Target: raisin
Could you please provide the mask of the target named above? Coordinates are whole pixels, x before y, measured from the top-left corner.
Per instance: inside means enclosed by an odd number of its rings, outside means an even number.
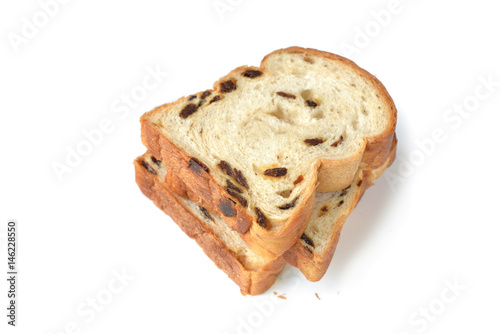
[[[338,203],[338,207],[340,207],[343,203],[344,205],[344,201],[342,200]]]
[[[222,160],[218,165],[226,174],[232,177],[234,176],[234,173],[230,164],[225,161]]]
[[[236,89],[237,87],[233,81],[229,80],[228,81],[222,82],[220,86],[221,92],[226,93],[230,92]]]
[[[293,201],[284,205],[278,207],[278,208],[283,210],[287,210],[295,206],[296,203],[299,197],[297,196]]]
[[[313,253],[311,249],[309,247],[305,246],[304,247],[311,255]]]
[[[193,95],[189,97],[188,100],[189,101],[191,101],[197,98],[197,96],[195,95]]]
[[[358,187],[361,186],[361,185],[363,181],[361,179],[357,184]]]
[[[191,103],[185,106],[180,113],[180,117],[184,118],[184,119],[188,117],[197,111],[198,107],[197,105]]]
[[[206,165],[195,158],[191,158],[189,162],[189,168],[195,172],[199,174],[200,173],[202,169],[206,172],[209,173],[210,171],[208,167]]]
[[[283,92],[277,92],[276,94],[283,97],[288,98],[295,99],[296,97],[295,95]]]
[[[248,186],[246,178],[243,175],[238,169],[234,168],[235,178],[236,181],[241,185],[247,189],[248,189]]]
[[[227,187],[226,190],[228,193],[230,195],[237,199],[240,204],[246,208],[248,205],[248,203],[246,199],[238,193],[234,191]]]
[[[155,175],[157,174],[156,172],[146,161],[142,160],[141,163],[142,166],[151,173]]]
[[[263,73],[261,71],[253,70],[246,70],[243,75],[246,77],[251,78],[253,78],[261,76]]]
[[[309,146],[315,146],[324,142],[324,139],[320,138],[314,138],[310,139],[305,139],[304,142]]]
[[[314,246],[314,242],[305,234],[301,234],[303,235],[299,238],[302,240],[308,245],[312,247],[316,247]]]
[[[235,197],[237,198],[242,206],[246,208],[248,207],[248,203],[246,199],[245,198],[241,196],[240,196]]]
[[[317,107],[318,104],[315,102],[311,100],[306,100],[306,104],[310,107],[314,107],[313,108]]]
[[[209,212],[203,207],[199,206],[199,208],[202,212],[208,219],[213,220]]]
[[[302,175],[301,175],[292,183],[295,185],[303,181],[303,179],[304,179]]]
[[[335,147],[336,147],[343,142],[344,138],[345,137],[341,136],[340,139],[335,142],[330,146]]]
[[[260,226],[264,228],[267,228],[267,220],[266,216],[262,213],[260,209],[256,207],[255,210],[255,211],[257,215],[257,222],[259,225]]]
[[[151,156],[151,160],[156,164],[159,165],[163,162],[162,161],[157,159],[153,156]]]
[[[351,186],[349,184],[349,186],[342,190],[342,191],[339,196],[340,197],[345,196],[347,194],[348,188],[349,190]]]
[[[207,91],[203,92],[200,98],[202,99],[202,100],[211,95],[212,92],[210,91]]]
[[[235,191],[241,194],[242,192],[243,194],[243,190],[242,190],[238,187],[233,184],[230,180],[226,180],[227,185],[227,189],[229,189],[233,191]]]
[[[218,94],[217,96],[216,96],[209,102],[210,104],[214,102],[216,102],[222,99],[221,98]]]
[[[236,211],[234,208],[234,206],[235,202],[228,198],[221,198],[219,202],[219,208],[224,215],[224,216],[228,217],[232,217],[236,215]]]
[[[199,105],[198,103],[198,107],[200,107],[207,101],[203,100],[200,100]]]
[[[287,168],[274,168],[272,169],[267,169],[264,173],[264,175],[274,177],[279,177],[283,176],[287,174]]]
[[[323,205],[325,206],[321,207],[320,211],[321,209],[321,211],[318,216],[318,217],[322,217],[323,216],[327,213],[329,209],[327,205]]]

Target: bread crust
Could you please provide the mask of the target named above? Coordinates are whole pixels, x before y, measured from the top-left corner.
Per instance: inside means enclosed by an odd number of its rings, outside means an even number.
[[[237,257],[217,236],[208,225],[191,213],[190,209],[185,206],[176,196],[172,191],[162,185],[162,181],[143,167],[140,162],[145,159],[141,156],[134,161],[136,177],[136,182],[143,193],[154,202],[156,206],[163,210],[189,237],[194,239],[203,250],[207,256],[239,286],[242,294],[247,295],[256,295],[265,292],[275,281],[276,277],[282,270],[286,263],[284,259],[280,257],[268,261],[261,267],[256,270],[247,268]]]
[[[364,192],[364,184],[357,191],[355,195],[355,199],[351,202],[350,206],[344,210],[342,216],[337,219],[334,231],[332,233],[325,253],[321,255],[311,251],[299,241],[283,255],[286,261],[293,266],[299,268],[306,278],[310,281],[315,282],[320,280],[326,272],[330,264],[336,249],[344,223],[354,208]]]
[[[220,90],[220,83],[236,75],[245,69],[253,69],[268,73],[266,66],[266,59],[272,55],[280,52],[295,53],[318,56],[343,62],[368,80],[377,88],[381,99],[391,115],[387,129],[379,136],[365,139],[365,143],[357,153],[345,159],[333,161],[325,159],[319,159],[313,167],[316,177],[308,184],[299,204],[294,210],[293,215],[278,229],[265,229],[256,224],[256,216],[251,213],[239,203],[234,202],[233,208],[236,213],[230,217],[224,215],[220,207],[220,199],[229,198],[223,187],[209,173],[197,172],[189,168],[190,156],[180,148],[174,145],[150,120],[153,116],[177,105],[185,102],[185,97],[172,103],[161,106],[145,114],[141,118],[142,140],[144,145],[167,165],[168,171],[165,182],[174,192],[183,197],[187,198],[224,218],[232,229],[238,232],[251,248],[262,257],[273,258],[281,255],[293,246],[306,228],[313,207],[315,191],[335,191],[343,189],[351,183],[359,167],[367,170],[379,168],[386,160],[391,147],[396,123],[396,109],[391,98],[382,84],[373,76],[349,60],[340,56],[313,49],[306,49],[298,47],[292,47],[286,49],[278,50],[264,57],[260,67],[240,67],[234,70],[214,83],[214,91]]]
[[[299,268],[307,279],[314,282],[319,281],[327,271],[331,262],[337,246],[343,226],[345,221],[362,197],[365,191],[373,185],[373,181],[381,176],[384,170],[392,164],[396,157],[397,141],[396,135],[394,136],[391,144],[391,148],[387,157],[384,163],[376,169],[370,170],[363,170],[361,179],[362,181],[361,187],[358,188],[353,200],[351,202],[350,206],[346,208],[342,215],[336,223],[335,228],[326,247],[327,251],[323,254],[319,254],[310,251],[299,241],[283,255],[283,256],[290,265]]]

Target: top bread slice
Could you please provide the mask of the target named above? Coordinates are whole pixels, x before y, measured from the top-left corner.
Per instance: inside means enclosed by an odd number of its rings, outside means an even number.
[[[382,166],[390,150],[396,122],[396,110],[392,100],[383,86],[377,79],[347,59],[321,51],[294,47],[273,52],[264,58],[260,67],[239,67],[216,82],[213,89],[182,98],[175,102],[158,107],[141,118],[143,144],[169,167],[165,182],[172,190],[219,215],[260,255],[271,258],[281,255],[295,243],[306,228],[313,206],[316,191],[327,192],[342,190],[352,182],[358,169],[371,170]]]

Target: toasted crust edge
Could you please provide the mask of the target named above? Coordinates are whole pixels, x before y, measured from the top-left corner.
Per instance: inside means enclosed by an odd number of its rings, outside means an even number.
[[[147,171],[139,162],[145,159],[141,156],[134,161],[136,182],[143,194],[154,202],[154,204],[170,216],[173,220],[190,238],[194,239],[208,257],[215,263],[217,267],[225,272],[240,288],[242,294],[247,295],[257,295],[262,293],[269,289],[275,281],[277,275],[281,272],[287,262],[281,257],[270,260],[263,266],[257,270],[248,270],[205,223],[193,215],[188,208],[181,203],[173,192],[161,185],[161,180],[156,176]]]

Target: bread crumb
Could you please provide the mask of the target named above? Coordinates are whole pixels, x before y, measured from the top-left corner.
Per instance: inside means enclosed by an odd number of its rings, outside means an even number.
[[[283,295],[278,295],[277,297],[281,299],[288,299]]]
[[[318,294],[319,293],[315,293],[315,294],[319,301],[320,300],[321,300]]]
[[[339,293],[341,292],[337,291],[337,295],[339,295]]]
[[[272,292],[274,293],[272,294],[277,295],[277,292],[275,291]]]

